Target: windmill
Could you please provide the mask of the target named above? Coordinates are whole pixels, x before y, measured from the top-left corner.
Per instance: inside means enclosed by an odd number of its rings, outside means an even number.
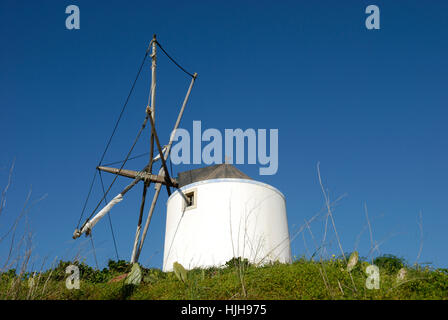
[[[143,189],[138,221],[136,231],[131,257],[131,262],[133,263],[138,261],[148,230],[161,189],[165,188],[169,197],[172,193],[171,188],[179,187],[177,181],[170,176],[167,166],[167,160],[169,156],[175,135],[181,120],[193,86],[197,77],[196,73],[192,74],[183,69],[163,48],[154,35],[146,51],[143,61],[136,79],[126,102],[125,107],[131,94],[146,58],[149,55],[151,59],[151,82],[150,93],[146,110],[146,114],[142,126],[132,147],[120,168],[116,168],[106,167],[101,165],[97,166],[97,170],[114,174],[115,178],[94,210],[80,227],[80,222],[86,206],[84,205],[83,212],[77,227],[72,235],[74,239],[78,238],[83,234],[90,235],[94,226],[105,216],[107,215],[116,204],[122,201],[127,192],[142,181]],[[156,94],[156,77],[157,55],[157,48],[159,48],[167,55],[170,60],[191,77],[191,81],[170,137],[168,143],[162,147],[155,126]],[[123,169],[141,133],[146,126],[149,120],[151,129],[149,153],[149,162],[144,168],[138,171],[133,170]],[[122,191],[111,200],[100,210],[96,212],[107,195],[118,176],[120,176],[132,179],[132,182],[125,187]],[[155,183],[155,190],[146,221],[142,231],[142,226],[147,190],[151,183]],[[161,164],[159,171],[156,174],[154,170],[155,165],[159,160]],[[117,123],[104,153],[105,153],[109,145],[118,123]],[[104,158],[103,154],[100,164]],[[91,189],[93,184],[93,179]]]
[[[287,221],[285,196],[278,190],[267,184],[254,180],[233,166],[226,156],[225,163],[217,164],[178,173],[177,178],[171,177],[167,167],[167,162],[175,136],[197,75],[189,73],[170,57],[154,36],[147,50],[142,66],[147,55],[151,52],[151,88],[144,121],[130,150],[120,168],[107,167],[101,164],[110,142],[110,138],[96,172],[107,172],[115,175],[111,184],[94,210],[80,227],[80,220],[72,236],[76,239],[83,234],[89,235],[99,220],[106,216],[117,203],[121,202],[128,191],[141,182],[143,186],[139,215],[130,262],[138,262],[161,189],[165,188],[168,194],[164,251],[163,271],[170,271],[176,262],[181,263],[186,269],[224,265],[229,259],[241,257],[258,264],[275,261],[291,262],[290,240]],[[162,146],[155,128],[156,56],[157,47],[161,49],[173,63],[191,77],[191,81],[167,145]],[[141,133],[149,120],[151,128],[149,155],[149,161],[145,167],[139,171],[123,169]],[[133,179],[121,192],[107,203],[105,198],[118,176]],[[144,226],[142,225],[147,189],[151,183],[155,183],[155,191]],[[160,162],[160,169],[156,174],[154,168],[157,162]],[[97,212],[103,199],[106,205]],[[91,188],[95,179],[94,175]]]

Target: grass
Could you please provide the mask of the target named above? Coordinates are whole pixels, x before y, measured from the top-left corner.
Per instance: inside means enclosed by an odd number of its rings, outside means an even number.
[[[418,266],[406,266],[402,259],[388,255],[376,258],[380,271],[380,289],[367,289],[365,284],[368,275],[364,272],[369,263],[361,259],[352,271],[348,273],[346,264],[341,257],[317,262],[302,258],[290,264],[275,263],[258,267],[236,258],[222,268],[196,269],[188,271],[186,281],[180,281],[174,272],[163,272],[158,269],[143,269],[143,282],[139,285],[126,285],[123,280],[116,282],[110,282],[114,277],[129,271],[131,266],[123,261],[115,262],[110,260],[108,268],[96,270],[82,263],[77,263],[80,270],[80,289],[68,290],[65,285],[66,278],[65,269],[69,262],[60,262],[56,268],[34,275],[34,286],[30,284],[30,279],[33,275],[27,273],[17,276],[13,269],[0,275],[0,299],[49,299],[53,300],[66,299],[74,300],[147,299],[270,299],[288,300],[295,299],[387,299],[391,300],[402,299],[448,299],[448,269],[434,269]],[[240,281],[240,267],[234,262],[235,260],[245,264],[244,273],[245,285],[243,290]],[[398,279],[399,271],[403,268],[407,273],[403,280]],[[14,283],[14,291],[10,290]],[[322,276],[325,270],[325,278]]]

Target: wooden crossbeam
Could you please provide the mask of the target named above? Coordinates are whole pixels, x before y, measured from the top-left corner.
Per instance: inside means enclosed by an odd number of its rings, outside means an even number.
[[[134,179],[140,176],[144,181],[149,182],[159,183],[177,188],[178,187],[178,183],[176,179],[166,177],[166,176],[150,174],[150,173],[143,171],[137,171],[125,169],[120,169],[109,167],[100,166],[96,169],[106,172]]]

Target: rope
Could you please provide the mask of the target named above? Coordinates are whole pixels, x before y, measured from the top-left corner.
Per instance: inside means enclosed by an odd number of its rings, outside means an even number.
[[[133,160],[147,155],[151,152],[147,152],[140,154],[129,158],[128,161],[131,160]],[[112,163],[103,164],[103,166],[108,166],[118,164],[123,162],[125,160],[119,160],[121,161],[110,162]]]
[[[123,106],[119,116],[115,124],[114,128],[110,137],[107,144],[100,161],[99,164],[100,166],[104,158],[106,153],[109,147],[113,137],[115,133],[119,123],[125,110],[131,95],[135,87],[135,85],[139,77],[144,64],[146,59],[148,55],[148,49],[146,52],[135,79],[130,90],[126,100]]]
[[[87,204],[91,194],[96,177],[97,170],[95,170],[91,183],[88,194],[87,195],[84,205],[77,225],[77,229],[79,229],[79,226],[86,208]]]
[[[105,193],[101,200],[100,200],[95,208],[87,219],[85,223],[90,220],[95,213],[96,211],[99,207],[101,203],[105,198],[107,194],[108,194],[116,180],[119,174],[128,160],[142,132],[146,125],[147,121],[149,117],[148,114],[147,114],[143,123],[135,139],[133,144],[128,153],[124,161],[119,170],[115,176],[112,182]]]
[[[190,76],[190,77],[194,78],[194,75],[186,70],[170,56],[164,49],[158,41],[156,41],[156,43],[159,47],[172,62],[179,68],[184,72]]]
[[[93,253],[97,269],[99,269],[98,262],[97,260],[96,253],[93,240],[93,236],[90,232],[91,246],[92,244]]]
[[[145,53],[143,60],[139,68],[136,76],[124,104],[122,108],[119,116],[116,122],[111,135],[107,143],[104,151],[99,162],[98,166],[100,166],[104,158],[113,138],[118,127],[118,125],[126,108],[129,101],[131,95],[134,89],[141,72],[144,64],[149,53],[150,45]],[[90,197],[96,176],[96,170],[95,170],[89,190],[82,210],[77,226],[78,230],[83,217],[88,201]],[[102,199],[100,202],[101,203]],[[88,220],[91,218],[87,219]]]
[[[108,218],[112,236],[115,250],[117,261],[121,260],[119,258],[116,241],[112,224],[110,212],[108,214]],[[100,178],[102,189],[103,191],[105,204],[107,205],[107,200],[105,194],[105,190],[103,181],[101,173],[102,172],[98,170],[98,173]]]

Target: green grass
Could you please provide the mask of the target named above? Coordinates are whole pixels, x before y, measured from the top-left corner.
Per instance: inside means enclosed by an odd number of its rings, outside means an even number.
[[[139,285],[127,285],[122,281],[112,283],[108,281],[119,275],[130,271],[130,265],[123,261],[115,262],[110,260],[108,268],[96,270],[82,263],[78,265],[80,269],[80,289],[68,290],[65,285],[65,269],[69,262],[62,262],[54,269],[35,275],[34,286],[29,287],[29,273],[18,276],[13,269],[0,275],[0,299],[155,299],[365,299],[448,299],[448,269],[436,269],[418,266],[406,266],[403,260],[393,256],[378,257],[374,262],[380,269],[380,289],[367,289],[365,284],[368,276],[365,272],[368,263],[361,260],[351,272],[347,271],[345,261],[336,258],[320,262],[300,259],[291,264],[276,263],[259,267],[253,266],[239,259],[232,259],[224,268],[195,269],[188,271],[185,281],[181,281],[173,272],[165,273],[157,269],[143,269],[143,282]],[[400,268],[406,269],[406,277],[401,281],[396,278]]]

